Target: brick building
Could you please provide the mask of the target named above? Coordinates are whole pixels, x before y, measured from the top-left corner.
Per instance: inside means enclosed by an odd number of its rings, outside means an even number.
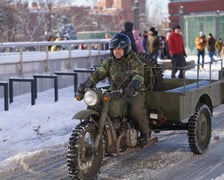
[[[94,7],[92,13],[95,14],[97,13],[101,19],[99,19],[99,22],[104,24],[104,28],[106,28],[106,27],[111,30],[121,30],[125,21],[129,21],[134,22],[134,15],[133,11],[134,5],[135,0],[100,0]],[[146,22],[146,18],[145,11],[146,0],[138,0],[139,13],[139,17],[138,21],[140,29],[143,29],[144,23]]]

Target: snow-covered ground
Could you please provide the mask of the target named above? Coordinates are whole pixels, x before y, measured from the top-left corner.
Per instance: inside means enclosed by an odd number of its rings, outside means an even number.
[[[86,108],[84,102],[77,102],[74,98],[73,86],[62,89],[59,90],[59,98],[58,102],[54,102],[52,89],[39,93],[36,101],[36,105],[32,106],[30,104],[30,93],[14,97],[14,102],[10,104],[9,111],[4,111],[3,105],[4,105],[3,99],[0,99],[0,167],[15,159],[25,156],[27,156],[31,153],[54,145],[63,144],[68,141],[72,128],[76,126],[79,121],[72,120],[73,115],[80,110]],[[220,70],[220,62],[218,62],[213,64],[212,73],[212,78],[217,78],[218,74],[217,70]],[[208,76],[209,67],[206,65],[204,70],[200,71],[201,77]],[[196,73],[196,68],[186,73],[187,78],[195,77]],[[216,180],[224,179],[224,169],[223,174],[216,178]],[[166,71],[163,75],[170,76],[170,71]],[[195,57],[188,57],[189,60],[196,59]],[[205,61],[209,61],[207,56]]]

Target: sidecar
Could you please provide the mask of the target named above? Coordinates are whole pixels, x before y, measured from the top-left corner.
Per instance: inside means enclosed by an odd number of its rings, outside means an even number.
[[[221,67],[218,80],[204,79],[163,79],[160,88],[156,90],[148,90],[146,93],[147,98],[146,102],[151,126],[151,129],[155,131],[172,130],[188,130],[188,139],[190,147],[192,152],[196,154],[203,154],[209,144],[212,129],[211,126],[211,119],[214,107],[224,103],[224,69]],[[199,68],[198,73],[199,75]]]

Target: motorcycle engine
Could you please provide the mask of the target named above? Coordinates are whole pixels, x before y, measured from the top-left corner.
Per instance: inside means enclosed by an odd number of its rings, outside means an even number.
[[[135,129],[129,129],[128,131],[127,129],[126,136],[127,137],[126,140],[127,142],[126,143],[129,147],[133,147],[137,145],[137,130]]]

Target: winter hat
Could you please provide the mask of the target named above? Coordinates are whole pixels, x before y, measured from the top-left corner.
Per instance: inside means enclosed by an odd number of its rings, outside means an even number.
[[[203,31],[200,31],[199,36],[203,36],[204,35]]]
[[[176,29],[181,29],[180,26],[181,25],[177,25],[173,27],[173,31]]]
[[[149,31],[152,31],[150,32],[155,33],[155,27],[151,27]]]

